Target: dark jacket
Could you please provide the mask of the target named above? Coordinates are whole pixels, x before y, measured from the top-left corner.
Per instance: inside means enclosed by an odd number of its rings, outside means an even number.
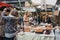
[[[20,25],[22,24],[20,23],[24,23],[23,18],[24,17],[20,17],[18,20]]]
[[[51,20],[51,19],[52,18],[48,17],[46,22],[48,23],[52,23]]]
[[[37,20],[38,24],[40,24],[41,20],[39,16],[38,15]]]
[[[15,19],[14,19],[10,17],[7,16],[3,17],[3,18],[5,22],[5,33],[15,33],[17,29],[17,25],[14,23],[16,22]]]
[[[52,22],[50,17],[46,18],[48,19],[42,20],[42,22],[47,23],[52,23]]]

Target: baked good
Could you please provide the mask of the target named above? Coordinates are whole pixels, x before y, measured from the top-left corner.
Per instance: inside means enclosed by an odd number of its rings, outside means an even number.
[[[29,25],[28,27],[24,27],[24,32],[30,32],[31,31],[31,27]]]
[[[43,29],[41,27],[37,27],[33,29],[35,30],[33,31],[38,32],[43,32]]]

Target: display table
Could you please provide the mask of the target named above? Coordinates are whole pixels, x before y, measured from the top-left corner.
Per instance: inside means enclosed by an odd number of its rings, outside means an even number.
[[[39,34],[27,32],[24,32],[24,34],[18,33],[16,36],[17,40],[54,40],[55,35],[53,34],[48,35],[44,34]]]

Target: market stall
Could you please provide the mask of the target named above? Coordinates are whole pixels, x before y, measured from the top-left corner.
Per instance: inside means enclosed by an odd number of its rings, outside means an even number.
[[[29,25],[27,26],[27,25],[24,25],[24,29],[23,29],[24,31],[21,31],[19,33],[17,33],[16,38],[17,40],[55,40],[55,35],[53,31],[53,27],[50,27],[50,26],[46,26],[49,25],[48,23],[41,23],[38,25],[36,24],[36,25]],[[54,15],[54,11],[55,11],[54,6],[55,6],[57,0],[54,0],[52,1],[52,0],[48,0],[48,1],[46,0],[45,1],[39,0],[38,2],[37,0],[31,0],[33,3],[32,3],[33,7],[23,7],[23,9],[25,12],[35,12],[36,14],[35,16],[37,19],[38,15],[41,16],[43,15],[45,17],[49,16],[50,18],[54,17],[55,15]],[[40,15],[38,14],[37,9],[41,12],[42,15]],[[35,18],[31,16],[30,15],[28,17],[30,16],[31,18]],[[54,3],[53,2],[54,1]],[[46,14],[44,15],[44,14]],[[54,22],[54,20],[53,21]],[[35,1],[36,1],[36,2]],[[42,3],[42,4],[41,3]],[[28,14],[28,13],[27,14]],[[26,17],[27,18],[27,17]],[[54,19],[54,18],[53,18]],[[52,19],[51,20],[52,20]],[[34,20],[33,20],[34,21]],[[29,22],[29,21],[28,21]],[[37,23],[37,22],[36,23]],[[25,23],[26,24],[26,23]]]
[[[25,24],[24,30],[26,31],[22,31],[18,33],[17,32],[16,39],[19,40],[55,40],[55,36],[53,30],[52,25],[45,23],[41,23],[41,25],[39,26],[33,26],[35,27],[31,26],[26,26]],[[50,31],[45,31],[48,30]],[[51,31],[50,33],[48,32]],[[44,24],[46,25],[43,25]],[[45,27],[46,26],[48,27]],[[50,28],[50,26],[51,26],[51,27]]]

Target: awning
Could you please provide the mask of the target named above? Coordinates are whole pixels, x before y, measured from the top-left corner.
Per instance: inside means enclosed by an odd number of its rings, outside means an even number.
[[[5,7],[3,6],[7,7],[10,7],[11,5],[6,3],[0,2],[0,7]]]

